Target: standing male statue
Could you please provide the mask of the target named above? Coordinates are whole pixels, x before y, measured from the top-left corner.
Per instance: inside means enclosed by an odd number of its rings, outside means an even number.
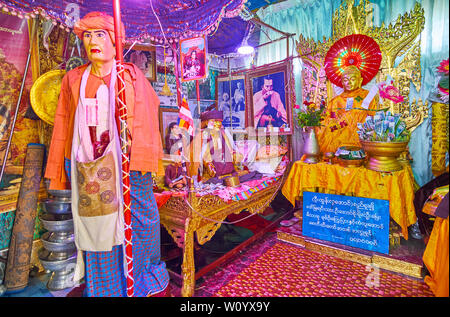
[[[68,72],[63,79],[55,119],[45,176],[50,180],[50,189],[71,189],[75,240],[78,252],[74,281],[84,278],[86,283],[85,295],[90,296],[126,296],[126,261],[123,248],[124,236],[123,203],[120,148],[117,123],[118,111],[116,100],[117,93],[114,26],[113,18],[101,12],[91,12],[75,24],[74,32],[82,40],[90,62]],[[130,177],[134,296],[167,296],[169,289],[169,276],[164,262],[160,261],[160,224],[157,206],[152,190],[152,172],[158,172],[158,160],[163,154],[158,122],[159,99],[143,73],[133,64],[125,64],[125,91],[128,114],[127,122],[130,138]],[[123,39],[125,32],[122,24],[120,30]]]

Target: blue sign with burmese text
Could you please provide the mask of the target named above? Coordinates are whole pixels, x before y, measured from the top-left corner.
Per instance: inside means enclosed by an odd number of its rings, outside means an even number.
[[[389,201],[376,199],[310,192],[303,192],[303,223],[302,227],[303,235],[319,239],[386,254],[389,254]]]

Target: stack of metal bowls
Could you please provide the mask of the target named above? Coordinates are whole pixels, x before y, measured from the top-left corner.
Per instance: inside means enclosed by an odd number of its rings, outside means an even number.
[[[40,216],[40,220],[43,226],[48,232],[44,233],[41,238],[44,247],[38,253],[39,258],[42,265],[47,272],[52,272],[46,288],[52,290],[60,290],[74,286],[72,281],[76,260],[76,248],[74,240],[74,230],[71,209],[71,190],[48,190],[49,197],[44,203],[45,212]]]

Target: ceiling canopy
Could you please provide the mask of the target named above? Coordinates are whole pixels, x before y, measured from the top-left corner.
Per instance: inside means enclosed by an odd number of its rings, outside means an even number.
[[[244,7],[245,0],[122,0],[120,3],[122,20],[125,25],[127,40],[132,41],[149,39],[155,42],[163,43],[165,39],[172,41],[204,34],[211,34],[216,30],[223,18],[229,18],[236,17]],[[102,11],[113,16],[113,0],[2,0],[1,7],[16,14],[20,14],[26,17],[32,17],[38,14],[58,22],[70,29],[75,21],[91,11]]]
[[[130,43],[137,41],[161,44],[166,40],[170,43],[179,41],[181,39],[206,34],[208,39],[208,51],[215,55],[223,55],[236,53],[237,49],[242,43],[245,38],[251,46],[259,45],[259,28],[255,28],[250,20],[251,12],[259,8],[281,1],[277,0],[120,0],[121,15],[126,31],[126,41]],[[30,18],[40,15],[45,18],[53,21],[69,31],[77,20],[92,11],[102,11],[113,16],[113,0],[1,0],[0,9],[26,18]]]

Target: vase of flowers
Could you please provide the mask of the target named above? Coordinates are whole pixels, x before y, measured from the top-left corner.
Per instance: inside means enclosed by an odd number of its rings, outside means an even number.
[[[305,107],[297,113],[297,120],[298,126],[302,129],[304,142],[303,147],[303,152],[304,156],[303,161],[306,163],[313,164],[319,162],[319,156],[320,152],[318,143],[315,132],[315,127],[321,126],[321,122],[323,119],[323,108],[317,108],[315,104],[305,101],[304,104]],[[297,105],[293,108],[300,109],[300,106]]]

